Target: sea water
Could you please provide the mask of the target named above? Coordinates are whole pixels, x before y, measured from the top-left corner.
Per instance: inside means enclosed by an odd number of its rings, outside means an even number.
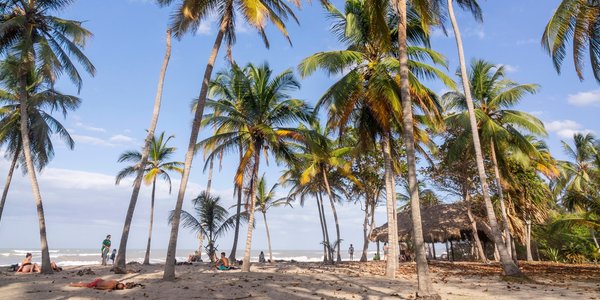
[[[51,260],[56,262],[60,266],[74,266],[93,265],[101,263],[101,255],[99,247],[98,249],[53,249],[49,251]],[[273,260],[280,260],[306,262],[318,262],[323,260],[323,250],[273,250]],[[19,263],[25,258],[26,253],[32,253],[33,257],[32,261],[36,263],[41,263],[41,254],[40,250],[30,249],[0,249],[0,266],[8,266]],[[127,262],[135,261],[142,263],[145,256],[145,250],[137,249],[129,249],[127,252]],[[166,256],[166,249],[151,250],[150,259],[150,263],[164,263]],[[187,260],[188,256],[193,253],[195,249],[183,249],[177,250],[176,257],[176,261],[183,261]],[[251,261],[257,261],[261,250],[251,251]],[[243,250],[238,249],[236,259],[243,259]],[[354,260],[360,259],[360,252],[355,249]],[[348,253],[342,253],[342,259],[349,260]],[[205,252],[201,258],[207,262],[207,256]],[[269,259],[268,251],[264,251],[265,258]],[[369,251],[369,258],[373,257],[374,251]],[[230,251],[226,250],[227,256]]]

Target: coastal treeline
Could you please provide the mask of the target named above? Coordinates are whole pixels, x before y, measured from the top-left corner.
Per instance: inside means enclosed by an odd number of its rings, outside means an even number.
[[[561,261],[578,263],[600,260],[600,248],[596,235],[600,225],[600,142],[591,134],[577,134],[562,143],[569,160],[556,160],[545,143],[546,129],[538,117],[520,110],[518,105],[540,89],[537,83],[519,83],[509,78],[505,67],[483,57],[467,62],[454,9],[459,8],[481,23],[484,15],[477,0],[346,0],[340,8],[325,0],[312,5],[321,5],[331,23],[331,39],[338,39],[338,49],[314,53],[283,72],[275,73],[266,61],[239,65],[230,51],[236,40],[236,22],[244,22],[259,33],[265,47],[269,47],[266,24],[272,24],[292,43],[286,27],[289,22],[301,22],[294,12],[307,2],[275,0],[193,0],[189,1],[157,0],[157,4],[173,12],[166,34],[166,51],[158,81],[153,113],[142,148],[123,153],[117,161],[131,163],[117,175],[116,184],[129,175],[135,178],[115,264],[115,272],[125,272],[129,232],[142,183],[155,187],[163,182],[171,188],[171,176],[180,179],[175,206],[169,217],[171,228],[163,279],[175,280],[175,254],[180,225],[196,231],[201,251],[205,238],[212,258],[216,239],[229,229],[235,232],[230,259],[235,259],[239,240],[245,241],[242,271],[250,271],[250,255],[256,212],[264,218],[271,253],[267,213],[272,206],[315,203],[321,228],[324,263],[341,262],[340,220],[335,207],[351,200],[364,214],[364,241],[360,259],[365,262],[376,206],[386,205],[389,245],[398,245],[397,212],[410,211],[412,228],[409,248],[417,268],[419,297],[438,297],[430,282],[420,208],[440,204],[439,193],[450,194],[469,207],[469,213],[486,221],[488,240],[494,244],[495,256],[490,258],[479,248],[479,260],[498,259],[506,276],[522,276],[516,259]],[[20,165],[30,179],[39,222],[43,273],[51,273],[42,196],[36,176],[53,158],[53,138],[60,137],[71,149],[75,145],[68,132],[51,113],[59,112],[65,117],[85,100],[56,91],[53,84],[64,75],[80,90],[83,84],[80,71],[94,75],[95,68],[82,51],[91,34],[80,21],[63,19],[58,16],[73,0],[24,0],[0,2],[0,142],[11,164],[0,204],[0,217],[7,198],[14,170]],[[171,49],[171,36],[181,39],[197,29],[210,15],[217,19],[218,29],[192,109],[191,133],[184,157],[175,158],[169,135],[155,133]],[[588,54],[596,81],[600,81],[598,24],[600,5],[594,1],[563,0],[543,31],[542,42],[558,71],[572,44],[576,73],[580,77]],[[210,193],[214,164],[226,157],[239,160],[232,183],[238,200],[231,216]],[[336,79],[313,106],[292,96],[301,92],[301,79],[320,71]],[[206,190],[193,200],[194,212],[182,211],[192,164],[199,157],[209,174]],[[457,45],[457,55],[448,57],[431,47],[431,31],[441,28],[448,34],[450,27]],[[269,186],[260,171],[270,156],[283,169],[279,184]],[[395,278],[399,255],[397,247],[389,247],[386,276]],[[153,221],[154,195],[152,191],[148,242],[145,263],[149,263]],[[439,95],[428,86],[435,81],[443,83],[449,91]],[[218,66],[216,59],[223,47],[230,61]],[[287,196],[276,200],[275,190],[280,187],[288,190]],[[448,59],[460,62],[455,75],[448,67]],[[205,140],[197,140],[201,129],[211,134]],[[332,213],[335,224],[327,224],[326,215]],[[246,239],[239,239],[245,228]]]

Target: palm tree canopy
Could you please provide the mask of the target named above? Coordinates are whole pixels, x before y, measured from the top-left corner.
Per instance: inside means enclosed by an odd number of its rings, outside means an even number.
[[[160,178],[169,184],[169,192],[171,192],[171,179],[168,172],[176,172],[181,174],[183,171],[183,163],[178,161],[167,161],[172,157],[176,150],[176,147],[170,147],[166,144],[175,136],[172,135],[166,138],[163,131],[158,137],[154,136],[151,141],[147,163],[144,167],[144,182],[148,185],[152,183],[156,178]],[[137,170],[139,170],[139,165],[142,155],[140,151],[126,151],[118,157],[118,162],[128,162],[133,163],[136,165],[126,167],[119,172],[116,178],[116,182],[117,186],[125,177],[136,174]]]
[[[274,184],[270,189],[267,188],[267,184],[266,179],[264,173],[258,182],[257,188],[256,199],[256,203],[257,207],[262,213],[266,213],[271,207],[276,207],[289,205],[291,208],[290,199],[286,197],[285,198],[277,199],[275,198],[277,189],[280,185],[278,183]]]
[[[28,109],[30,143],[34,162],[39,171],[43,169],[54,156],[54,147],[51,139],[55,133],[72,150],[75,143],[66,129],[52,114],[57,111],[66,117],[67,112],[77,109],[82,101],[78,97],[62,94],[44,81],[44,79],[37,70],[30,70],[27,77]],[[7,145],[7,155],[14,155],[21,147],[19,87],[18,70],[20,66],[19,60],[13,56],[7,56],[0,64],[0,103],[4,104],[0,109],[0,145]]]
[[[585,57],[589,56],[594,77],[600,83],[600,30],[600,3],[595,0],[562,0],[549,21],[546,26],[541,40],[542,46],[548,53],[552,59],[555,69],[560,73],[562,64],[567,55],[567,48],[570,41],[571,41],[573,48],[572,52],[575,69],[580,80],[584,79],[583,73]]]
[[[50,12],[59,11],[71,4],[74,0],[45,0],[43,1],[9,1],[5,4],[0,6],[0,22],[2,26],[0,33],[0,55],[9,54],[13,55],[25,63],[34,65],[41,77],[50,82],[55,82],[59,75],[66,73],[73,83],[80,89],[82,84],[82,79],[79,72],[71,58],[75,59],[83,69],[94,76],[95,68],[81,50],[85,45],[87,39],[93,34],[82,26],[82,22],[60,18],[49,14]]]

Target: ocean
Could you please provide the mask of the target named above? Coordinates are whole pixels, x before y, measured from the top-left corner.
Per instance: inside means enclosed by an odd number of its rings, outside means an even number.
[[[51,249],[50,254],[51,260],[56,262],[60,266],[73,266],[101,264],[101,258],[99,249]],[[273,250],[273,260],[292,260],[304,262],[317,262],[323,259],[322,250]],[[0,266],[8,266],[19,263],[23,260],[28,252],[33,254],[33,262],[40,263],[41,259],[41,255],[39,250],[29,249],[0,249]],[[145,250],[139,249],[131,249],[127,251],[127,262],[136,261],[142,264],[145,254]],[[150,263],[164,263],[166,256],[166,249],[151,250]],[[193,253],[195,249],[182,249],[177,251],[176,261],[186,261],[189,254]],[[258,261],[259,251],[251,251],[251,261]],[[237,259],[242,259],[243,255],[243,249],[237,251]],[[355,260],[360,259],[360,252],[355,250]],[[342,259],[347,260],[349,258],[347,253],[342,253]],[[369,251],[369,259],[374,255],[374,251]],[[207,261],[207,255],[203,253],[202,260]],[[265,251],[265,258],[268,259],[268,252]],[[230,252],[226,250],[227,255]]]

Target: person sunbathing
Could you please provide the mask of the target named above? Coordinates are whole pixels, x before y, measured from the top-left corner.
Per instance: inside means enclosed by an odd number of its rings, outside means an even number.
[[[71,283],[67,286],[72,287],[81,287],[92,288],[102,290],[122,290],[126,288],[125,284],[115,280],[106,280],[99,278],[98,278],[93,281],[89,282],[83,282]]]
[[[221,252],[221,257],[216,263],[214,266],[216,269],[221,270],[230,270],[234,268],[230,265],[229,259],[226,256],[225,252]]]
[[[41,269],[37,263],[33,263],[31,262],[32,258],[32,254],[30,253],[26,253],[26,258],[22,261],[20,266],[19,267],[16,271],[16,272],[21,273],[28,273],[37,272],[37,273],[41,272]]]

